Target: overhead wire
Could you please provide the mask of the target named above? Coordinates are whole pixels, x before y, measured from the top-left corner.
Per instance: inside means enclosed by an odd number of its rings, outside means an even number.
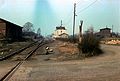
[[[64,19],[64,21],[67,20],[67,22],[65,22],[65,25],[69,25],[70,23],[72,23],[71,19],[72,20],[72,15],[71,15],[72,9],[71,9],[71,11],[68,16]],[[96,0],[87,6],[88,6],[79,11],[77,14],[79,14],[81,12],[87,9],[97,2],[98,0]],[[78,6],[81,1],[80,1],[76,3]],[[71,21],[71,22],[70,21]]]
[[[77,5],[82,1],[80,1],[76,3]]]
[[[71,16],[72,10],[72,8],[64,20],[66,25],[68,22],[69,24],[69,20],[70,21],[72,17],[71,18],[72,14]]]
[[[71,9],[71,12],[69,13],[68,17],[65,18],[65,21],[67,19],[68,21],[65,23],[67,25],[67,24],[70,24],[71,23],[70,20],[72,20],[72,16],[71,13],[72,13],[72,9]],[[78,2],[76,4],[79,4],[81,1]],[[69,18],[68,18],[69,17]]]
[[[79,11],[78,14],[81,12],[85,11],[87,9],[97,2],[99,0],[96,0],[90,4],[86,7]]]

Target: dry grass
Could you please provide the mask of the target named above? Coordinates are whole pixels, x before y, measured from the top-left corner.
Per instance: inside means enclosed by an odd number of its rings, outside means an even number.
[[[68,42],[64,43],[63,42],[55,48],[59,51],[59,55],[57,57],[51,58],[49,59],[52,60],[59,61],[72,60],[76,60],[74,59],[78,58],[79,51],[76,45],[71,43],[66,43]]]
[[[65,43],[67,44],[64,44],[58,47],[58,50],[63,54],[75,54],[79,52],[77,46],[73,45],[75,44]]]

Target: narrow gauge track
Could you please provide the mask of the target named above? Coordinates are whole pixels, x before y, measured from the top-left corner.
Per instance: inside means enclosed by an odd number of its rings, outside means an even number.
[[[23,51],[35,45],[38,41],[36,41],[32,43],[27,46],[17,50],[3,57],[0,57],[0,61],[6,60],[7,59]]]
[[[35,48],[29,52],[25,58],[17,63],[13,68],[0,79],[0,81],[9,81],[9,80],[12,76],[18,69],[23,63],[27,60],[35,53],[38,48],[48,43],[44,42],[44,40],[41,40],[37,46],[35,47],[37,48]]]

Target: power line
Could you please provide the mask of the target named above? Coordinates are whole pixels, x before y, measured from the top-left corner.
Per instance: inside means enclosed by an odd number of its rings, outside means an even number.
[[[72,20],[72,15],[71,14],[73,10],[74,9],[71,9],[68,15],[66,16],[68,17],[65,17],[64,21],[66,20],[68,21],[64,24],[70,24],[71,23],[70,20]],[[80,1],[76,3],[77,5],[82,1]]]
[[[77,5],[82,1],[80,1],[76,3]]]
[[[70,12],[64,20],[66,25],[71,23],[72,21],[71,20],[72,20],[72,16],[71,13],[72,13],[73,9],[70,10]],[[78,2],[76,4],[79,4],[81,1]],[[65,20],[67,20],[67,22]],[[70,22],[71,21],[71,22]]]
[[[72,15],[67,16],[69,17],[65,17],[67,18],[63,21],[65,21],[64,24],[66,24],[70,23],[71,19],[72,19]]]
[[[96,0],[89,5],[78,12],[78,14],[83,11],[87,9],[97,2],[99,0]]]
[[[69,14],[65,19],[66,21],[67,18],[72,16],[71,13],[72,13],[73,9],[71,9]],[[80,1],[75,4],[78,4],[82,1]],[[69,19],[69,21],[70,21],[70,20]],[[71,15],[71,16],[70,16],[70,15]]]
[[[65,23],[68,23],[70,20],[72,15],[71,12],[72,14],[72,9],[71,9],[67,16],[64,18]]]
[[[73,15],[69,16],[69,19],[68,17],[66,24],[65,22],[66,25],[72,22],[69,22],[72,20],[72,16]]]
[[[70,23],[71,18],[70,14],[71,16],[71,11],[66,18],[63,20],[67,23],[64,24],[66,24]],[[96,0],[89,5],[83,9],[78,12],[78,14],[83,11],[87,9],[99,0]],[[77,5],[82,1],[80,1],[76,3]],[[73,9],[69,10],[72,11],[72,10]],[[67,21],[68,22],[65,21],[66,19]],[[69,17],[69,18],[68,19],[68,17]]]

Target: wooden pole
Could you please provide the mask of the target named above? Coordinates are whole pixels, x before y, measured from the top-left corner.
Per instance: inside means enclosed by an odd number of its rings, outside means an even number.
[[[74,35],[75,29],[75,22],[76,10],[76,3],[74,3],[74,12],[73,25],[73,42],[75,42],[74,37],[75,39]]]
[[[81,19],[80,23],[81,23],[79,27],[79,42],[81,45],[82,37],[82,29],[83,21]]]

